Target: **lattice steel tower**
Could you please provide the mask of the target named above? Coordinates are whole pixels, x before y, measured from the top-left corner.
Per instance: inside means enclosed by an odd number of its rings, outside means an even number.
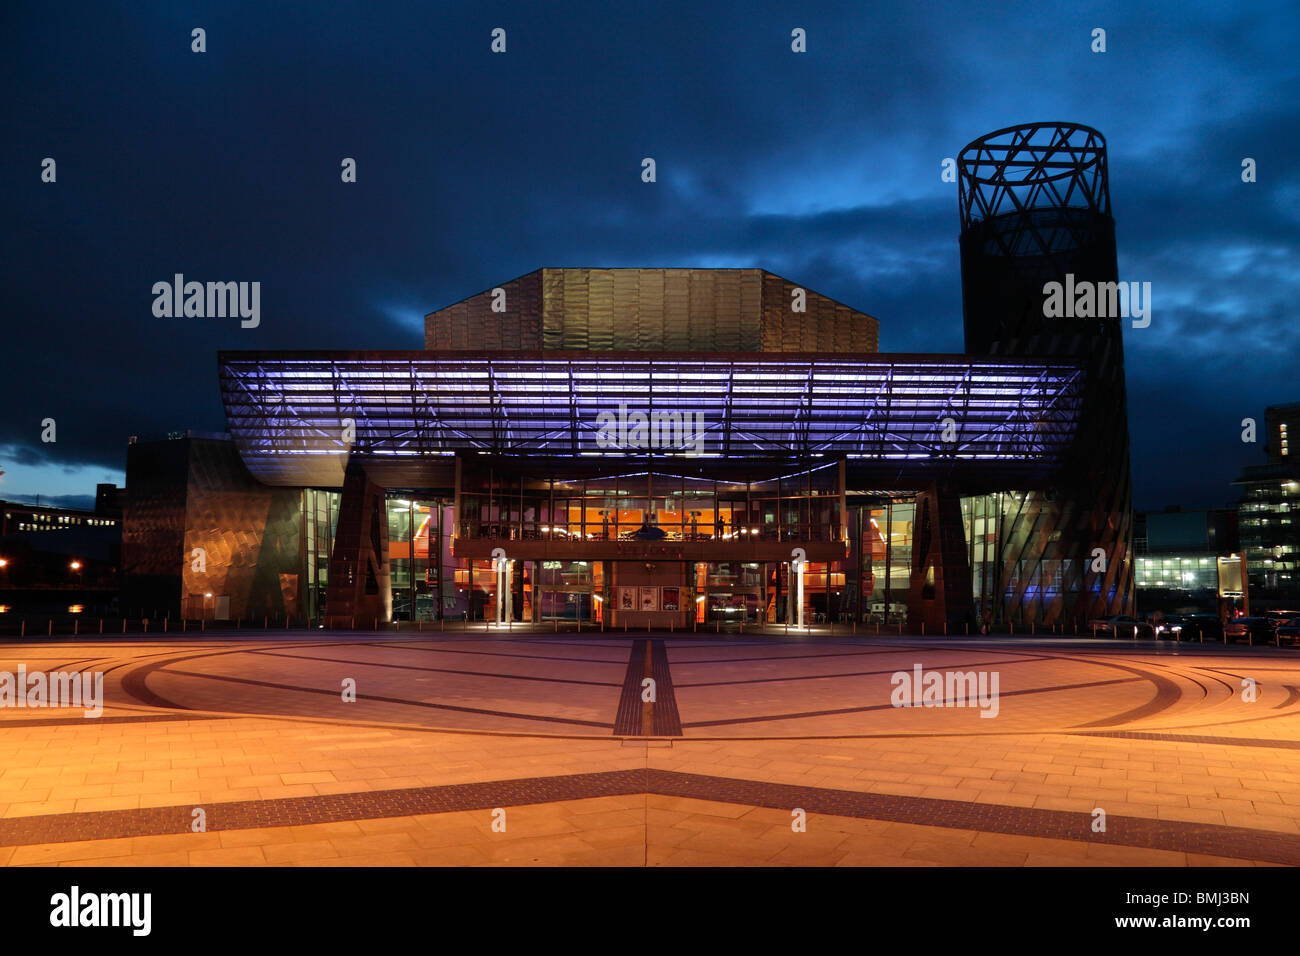
[[[999,572],[994,591],[1005,617],[1014,607],[1017,622],[1085,621],[1092,616],[1133,612],[1132,504],[1121,320],[1116,314],[1101,318],[1045,317],[1045,283],[1112,283],[1118,280],[1114,227],[1109,198],[1105,141],[1095,129],[1068,123],[1036,123],[999,130],[968,144],[958,159],[965,346],[967,353],[1078,358],[1086,364],[1087,378],[1079,435],[1055,487],[1002,497]],[[1105,557],[1105,570],[1097,570],[1096,549]]]

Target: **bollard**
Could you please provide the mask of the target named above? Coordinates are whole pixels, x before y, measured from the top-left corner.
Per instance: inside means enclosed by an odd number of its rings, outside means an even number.
[[[49,625],[47,634],[48,636],[52,636],[52,618],[49,622]]]
[[[440,628],[440,632],[445,632],[445,618],[440,618],[439,620]]]
[[[202,618],[204,619],[201,619],[201,632],[205,632],[205,630],[206,618]]]
[[[720,621],[715,621],[715,633],[720,633]]]
[[[554,632],[558,634],[558,619],[555,619],[553,623],[554,623]]]
[[[169,618],[165,616],[164,621],[164,632],[166,633],[168,630]]]
[[[142,619],[142,627],[143,633],[148,633],[148,619]]]
[[[20,636],[25,637],[25,618],[21,621],[21,625]]]
[[[1031,621],[1031,636],[1036,636],[1036,621]]]
[[[103,618],[99,618],[99,632],[102,636],[103,632]]]
[[[77,636],[79,632],[79,619],[74,618],[74,636]]]
[[[925,636],[925,624],[924,620],[922,620],[921,625],[921,636]]]
[[[182,617],[182,629],[183,633],[187,632],[187,618]]]
[[[945,618],[944,625],[944,637],[948,636],[948,623],[946,619]]]
[[[127,622],[124,616],[122,623],[122,633],[125,635],[127,627]]]

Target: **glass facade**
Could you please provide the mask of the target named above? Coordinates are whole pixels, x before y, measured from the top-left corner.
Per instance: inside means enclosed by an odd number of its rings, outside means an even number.
[[[340,493],[307,488],[303,490],[302,514],[305,569],[305,609],[309,620],[318,621],[323,619],[327,591],[329,560],[338,523]]]
[[[1283,598],[1300,598],[1300,576],[1297,572],[1297,558],[1300,547],[1300,482],[1284,476],[1272,480],[1264,479],[1247,482],[1247,492],[1238,506],[1240,544],[1246,555],[1250,590],[1256,595]]]
[[[1142,555],[1136,559],[1136,586],[1140,589],[1165,589],[1185,591],[1210,591],[1218,593],[1218,569],[1216,556],[1212,554],[1175,554]]]
[[[654,528],[655,537],[670,541],[733,540],[829,541],[841,540],[841,500],[833,467],[764,482],[737,483],[655,474],[604,477],[573,481],[539,479],[488,469],[463,478],[459,537],[512,540],[565,539],[585,541],[633,540]]]
[[[387,500],[388,542],[394,619],[401,621],[430,621],[456,614],[457,603],[454,597],[449,601],[444,586],[444,552],[450,547],[445,534],[451,505],[444,499],[390,496]]]
[[[854,557],[859,561],[858,581],[861,597],[857,618],[870,623],[897,625],[907,619],[916,505],[912,500],[898,498],[859,508],[855,528],[859,540]],[[849,617],[855,616],[845,600],[840,600]],[[831,573],[833,586],[836,575],[833,567]]]

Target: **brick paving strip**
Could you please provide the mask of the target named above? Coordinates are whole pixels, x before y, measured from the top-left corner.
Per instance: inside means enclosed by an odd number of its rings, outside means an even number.
[[[645,662],[648,652],[646,639],[637,639],[632,642],[622,690],[612,731],[615,736],[640,736],[643,732],[643,710],[641,698],[642,681],[646,674]]]
[[[655,639],[651,644],[651,657],[650,676],[654,679],[656,687],[656,700],[653,713],[653,735],[658,736],[682,736],[682,725],[677,705],[667,652],[664,641]]]
[[[1180,852],[1300,866],[1300,835],[1246,828],[1109,815],[1106,833],[1091,832],[1092,814],[930,798],[912,797],[761,782],[647,768],[418,788],[211,804],[205,805],[208,831],[239,830],[409,816],[643,794],[788,810],[797,807],[814,814]],[[0,847],[188,833],[193,805],[171,807],[58,814],[0,819]]]
[[[1171,742],[1206,744],[1220,746],[1239,746],[1281,749],[1300,749],[1300,741],[1281,739],[1179,734],[1162,732],[1120,731],[1067,731],[1067,735],[1156,740]]]

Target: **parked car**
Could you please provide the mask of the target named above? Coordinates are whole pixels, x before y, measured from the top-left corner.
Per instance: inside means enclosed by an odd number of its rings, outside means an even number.
[[[1269,618],[1252,616],[1235,618],[1229,621],[1224,628],[1225,639],[1232,641],[1245,640],[1249,643],[1273,643],[1275,639],[1274,623]]]
[[[1297,617],[1283,623],[1276,628],[1275,633],[1278,642],[1287,641],[1294,643],[1300,643],[1300,617]]]
[[[1150,623],[1153,632],[1153,636],[1157,639],[1172,639],[1177,640],[1181,639],[1181,634],[1186,618],[1180,615],[1163,615],[1158,620],[1152,619]]]
[[[1186,617],[1183,621],[1179,639],[1186,641],[1211,641],[1218,642],[1223,640],[1223,622],[1216,614],[1194,614]]]
[[[1139,638],[1152,636],[1153,632],[1151,625],[1136,618],[1128,615],[1118,615],[1096,619],[1089,622],[1089,626],[1099,636],[1112,636],[1126,638]]]

